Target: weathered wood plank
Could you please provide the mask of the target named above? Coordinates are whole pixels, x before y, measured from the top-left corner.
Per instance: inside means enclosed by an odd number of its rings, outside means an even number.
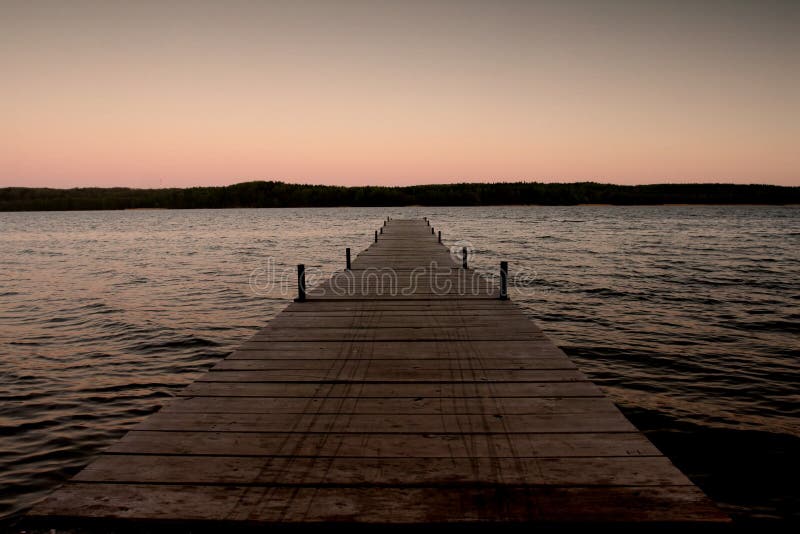
[[[168,520],[179,517],[189,521],[242,521],[263,523],[304,524],[326,523],[403,524],[460,523],[587,523],[602,522],[625,523],[701,522],[712,523],[728,521],[694,486],[640,487],[635,486],[547,488],[525,486],[428,488],[264,487],[99,484],[77,482],[65,487],[32,511],[32,515],[56,517],[79,515],[83,517]]]
[[[410,458],[277,457],[120,455],[115,454],[101,456],[75,477],[76,482],[161,483],[195,485],[219,484],[234,485],[296,485],[447,486],[455,484],[499,484],[547,486],[604,486],[621,485],[644,486],[676,486],[689,485],[690,481],[662,456],[641,457],[549,458],[429,458],[417,456]]]
[[[535,341],[544,339],[540,330],[531,327],[523,330],[512,328],[488,327],[480,328],[444,327],[435,327],[381,328],[274,328],[266,327],[251,338],[251,341],[337,341],[344,342],[361,340],[376,341],[442,341],[453,340],[470,341],[474,340],[519,341]]]
[[[483,360],[479,358],[455,359],[389,359],[375,360],[353,359],[332,359],[248,358],[225,359],[212,368],[215,371],[235,370],[239,371],[270,370],[324,370],[331,371],[345,367],[363,365],[368,366],[371,373],[380,373],[395,374],[409,371],[442,370],[460,371],[466,369],[493,370],[512,370],[575,369],[575,364],[565,356],[561,357],[518,359],[496,358]]]
[[[274,456],[350,457],[359,458],[402,458],[411,455],[428,458],[507,458],[546,457],[657,456],[661,453],[639,432],[617,433],[518,433],[514,434],[408,433],[380,434],[373,433],[345,434],[333,432],[315,433],[292,433],[157,431],[133,430],[108,449],[108,453],[135,454]]]
[[[159,413],[179,412],[190,413],[284,413],[301,414],[305,413],[328,414],[483,414],[488,412],[506,414],[600,413],[617,411],[615,405],[604,397],[581,397],[573,398],[551,397],[530,397],[504,398],[500,397],[468,398],[386,398],[380,399],[356,397],[344,398],[302,398],[268,397],[249,398],[233,397],[177,397],[169,402]]]
[[[228,370],[211,370],[198,378],[198,382],[232,382],[236,383],[261,382],[313,382],[317,383],[346,381],[351,382],[356,381],[361,383],[428,382],[440,383],[445,382],[467,383],[472,382],[494,382],[498,383],[563,382],[585,381],[586,377],[579,371],[573,369],[563,370],[540,369],[504,370],[464,368],[458,369],[388,369],[372,368],[367,364],[346,366],[325,370],[310,369],[306,370],[271,370],[267,371],[253,370],[242,371]]]
[[[351,384],[341,383],[241,383],[215,382],[195,382],[177,394],[183,396],[310,397],[353,397],[370,398],[411,397],[457,398],[478,397],[551,397],[555,396],[570,397],[603,396],[600,390],[595,384],[586,382],[530,383],[394,383],[390,384],[382,383]]]
[[[423,414],[301,414],[254,414],[250,413],[230,414],[220,413],[206,414],[159,412],[151,416],[134,428],[141,430],[263,432],[273,432],[402,433],[452,433],[473,434],[498,433],[505,434],[537,432],[542,433],[569,433],[628,432],[636,430],[621,414],[612,412],[561,414],[497,414],[487,413],[478,415],[464,414],[431,415]]]
[[[336,317],[327,315],[301,316],[295,315],[281,315],[269,322],[269,329],[288,328],[316,329],[321,328],[487,328],[498,329],[502,328],[526,331],[542,332],[525,317],[502,316],[498,318],[474,316],[464,316],[442,315],[434,316],[425,314],[411,315],[407,314],[395,317],[390,317],[382,315],[358,316],[342,316]]]
[[[458,316],[527,317],[526,313],[518,307],[510,307],[503,301],[491,299],[456,300],[400,300],[396,301],[366,300],[335,301],[327,300],[312,300],[299,304],[293,304],[286,307],[286,314],[290,316],[314,314],[327,315],[342,315],[345,311],[347,316],[356,315],[384,314],[388,315],[408,313],[439,315],[446,313]]]
[[[295,358],[304,353],[321,358],[328,355],[352,357],[360,356],[368,359],[395,358],[411,355],[416,359],[431,358],[465,358],[476,356],[483,358],[526,357],[550,357],[564,354],[547,339],[536,340],[514,341],[449,340],[445,342],[435,341],[375,341],[371,340],[347,342],[335,341],[307,341],[303,340],[293,341],[247,341],[234,355],[251,352],[288,354]]]
[[[272,365],[268,362],[273,359],[278,363],[283,360],[299,361],[304,360],[319,362],[342,359],[348,361],[368,360],[380,366],[384,361],[387,366],[403,360],[398,353],[371,352],[372,346],[363,343],[361,347],[342,347],[345,351],[341,354],[326,350],[316,350],[312,349],[288,351],[279,350],[264,343],[264,347],[259,348],[255,347],[240,349],[230,354],[225,361],[246,360],[266,360],[265,365]],[[438,368],[452,366],[454,361],[463,362],[465,366],[473,365],[485,368],[502,368],[522,366],[537,366],[536,360],[569,360],[563,352],[556,348],[550,348],[534,352],[529,355],[507,357],[503,354],[482,353],[478,354],[459,353],[451,349],[446,352],[425,352],[413,355],[416,365],[428,368]]]

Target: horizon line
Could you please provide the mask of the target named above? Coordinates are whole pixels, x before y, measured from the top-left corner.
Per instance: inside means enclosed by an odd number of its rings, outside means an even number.
[[[800,184],[794,185],[788,185],[772,183],[746,182],[707,181],[687,182],[677,182],[671,181],[629,184],[588,180],[564,181],[512,180],[479,181],[435,182],[426,183],[389,185],[383,184],[379,185],[375,184],[351,185],[323,183],[299,182],[293,182],[277,179],[256,179],[217,185],[194,185],[176,186],[142,187],[123,185],[98,186],[94,185],[63,187],[12,185],[0,185],[0,189],[47,189],[65,191],[77,189],[121,189],[144,190],[184,189],[207,188],[221,188],[253,183],[271,183],[305,187],[328,187],[352,189],[357,188],[381,188],[385,189],[440,186],[477,185],[497,185],[530,184],[553,185],[569,185],[588,184],[624,187],[675,186],[699,186],[703,185],[746,186],[758,186],[792,188],[800,188]]]

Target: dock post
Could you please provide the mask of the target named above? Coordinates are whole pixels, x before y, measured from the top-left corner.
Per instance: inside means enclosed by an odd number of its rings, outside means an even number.
[[[297,264],[298,282],[298,296],[295,300],[295,302],[304,302],[306,299],[306,291],[305,268],[304,264]]]
[[[500,266],[500,293],[499,300],[507,300],[508,298],[507,284],[508,274],[508,261],[501,261]]]
[[[380,234],[383,234],[383,227],[381,227],[380,230]]]
[[[434,232],[434,229],[435,228],[431,227],[431,233],[432,235],[436,232]]]
[[[348,248],[346,248],[346,270],[351,270],[351,250],[348,246]]]
[[[375,237],[374,240],[377,244],[378,240],[378,232],[376,229],[375,233]]]
[[[442,236],[441,238],[442,234],[441,231],[438,231],[438,242],[441,243],[442,241]]]
[[[467,269],[468,268],[467,255],[468,254],[466,245],[462,249],[462,265],[463,269]]]

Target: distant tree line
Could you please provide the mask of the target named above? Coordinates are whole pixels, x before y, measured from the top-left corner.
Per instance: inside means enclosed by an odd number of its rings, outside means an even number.
[[[0,211],[109,210],[136,209],[249,208],[424,205],[433,206],[610,204],[620,205],[674,204],[800,204],[800,187],[765,185],[705,184],[669,184],[626,186],[590,182],[574,183],[546,183],[528,182],[506,183],[466,183],[392,187],[363,186],[352,187],[290,184],[274,181],[254,181],[227,186],[158,189],[94,188],[58,189],[12,187],[0,189]]]

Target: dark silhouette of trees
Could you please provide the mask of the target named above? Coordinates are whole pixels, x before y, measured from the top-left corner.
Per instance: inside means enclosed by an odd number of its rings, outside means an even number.
[[[0,211],[109,210],[132,209],[159,209],[295,207],[378,206],[425,205],[431,206],[520,205],[530,204],[543,205],[607,204],[624,205],[668,204],[800,204],[800,188],[769,185],[701,184],[666,184],[627,186],[589,182],[573,183],[549,183],[527,182],[505,183],[466,183],[392,187],[365,186],[353,187],[291,184],[274,181],[255,181],[220,187],[196,187],[181,189],[82,188],[64,189],[11,187],[0,189]]]

